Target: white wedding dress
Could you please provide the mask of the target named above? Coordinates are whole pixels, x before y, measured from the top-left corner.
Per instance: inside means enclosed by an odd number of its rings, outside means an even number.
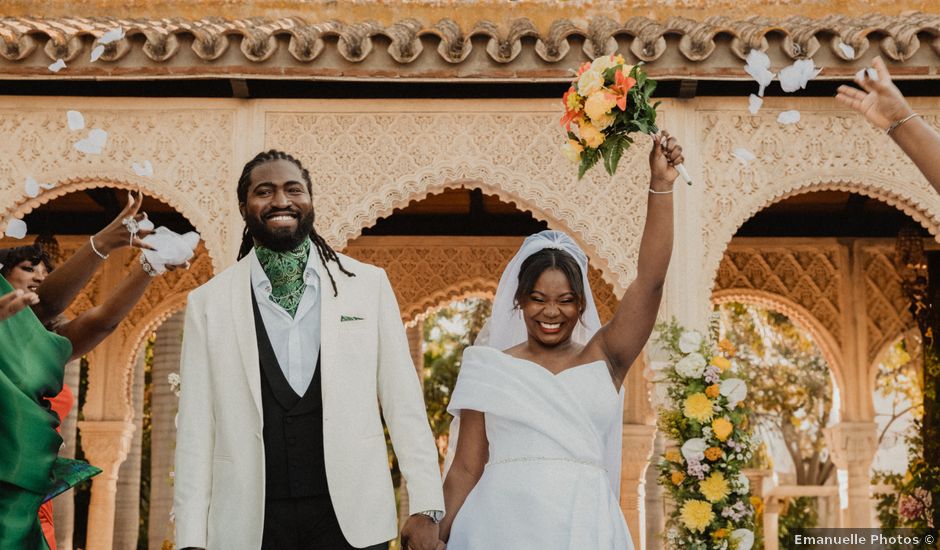
[[[610,459],[619,456],[622,397],[615,390],[604,361],[577,366],[555,375],[538,364],[514,357],[490,347],[475,346],[465,349],[461,369],[448,411],[457,418],[463,408],[484,412],[490,457],[482,476],[456,515],[447,546],[448,550],[633,550],[633,545],[616,496],[620,466]]]

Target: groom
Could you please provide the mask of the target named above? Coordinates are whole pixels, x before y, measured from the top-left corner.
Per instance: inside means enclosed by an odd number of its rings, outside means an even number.
[[[346,550],[354,548],[384,549],[397,533],[396,507],[381,417],[385,419],[408,490],[411,514],[401,532],[403,549],[432,550],[438,546],[438,525],[444,509],[437,455],[396,300],[384,271],[334,252],[314,230],[310,175],[294,157],[274,150],[259,154],[245,166],[237,188],[240,212],[247,225],[238,262],[189,295],[183,340],[174,497],[177,547],[216,550]]]

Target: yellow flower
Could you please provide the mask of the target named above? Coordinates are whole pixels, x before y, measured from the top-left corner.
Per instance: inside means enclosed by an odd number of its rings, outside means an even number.
[[[584,107],[585,114],[593,121],[599,121],[605,118],[610,112],[616,104],[616,99],[607,89],[601,89],[590,95],[585,102]]]
[[[604,134],[593,125],[590,123],[586,122],[579,125],[579,130],[581,138],[586,146],[592,148],[596,148],[603,144],[605,140]]]
[[[755,511],[755,514],[759,516],[763,510],[763,501],[760,497],[756,496],[750,496],[749,499],[750,502]]]
[[[577,111],[581,110],[583,98],[572,89],[571,92],[573,93],[566,94],[566,111]]]
[[[614,57],[614,61],[619,65],[625,65],[625,59],[622,54],[618,54]],[[628,72],[631,67],[628,67],[625,73]]]
[[[725,417],[721,417],[713,420],[711,426],[713,432],[718,440],[723,442],[730,436],[734,428],[732,423]]]
[[[706,449],[704,453],[706,458],[710,461],[716,461],[724,455],[723,451],[718,447],[711,447]]]
[[[703,393],[695,393],[685,399],[683,411],[685,416],[691,419],[701,422],[706,422],[712,419],[714,415],[713,406],[713,402]]]
[[[564,155],[570,162],[577,163],[581,161],[581,154],[583,151],[583,146],[576,140],[570,139],[561,147]]]
[[[682,463],[682,457],[680,452],[674,449],[671,449],[664,454],[664,457],[667,461],[675,463]]]
[[[713,503],[721,501],[730,494],[730,488],[729,484],[721,472],[713,472],[704,480],[699,483],[699,490],[709,502]]]
[[[680,471],[676,470],[671,473],[671,480],[674,485],[678,486],[682,483],[686,476]]]
[[[720,394],[720,388],[718,384],[713,384],[705,389],[705,392],[708,397],[712,399],[716,399]]]
[[[735,355],[736,350],[733,344],[730,340],[726,339],[721,339],[718,344],[719,349],[724,352],[728,355],[732,357]]]
[[[714,356],[711,360],[711,364],[719,368],[723,372],[727,370],[731,365],[730,361],[726,358],[722,356]]]
[[[689,500],[683,506],[681,510],[681,519],[683,523],[689,530],[703,533],[707,527],[714,519],[715,515],[710,504],[707,502],[699,500]]]

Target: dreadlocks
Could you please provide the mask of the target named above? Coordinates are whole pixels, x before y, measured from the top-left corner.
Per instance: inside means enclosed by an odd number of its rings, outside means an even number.
[[[299,160],[287,153],[274,149],[258,154],[244,166],[243,171],[239,179],[237,189],[237,196],[240,204],[247,202],[247,196],[251,178],[251,174],[256,167],[266,163],[278,160],[285,160],[295,165],[301,172],[308,191],[312,194],[312,182],[308,171],[303,166]],[[334,296],[338,295],[337,286],[328,265],[330,261],[335,262],[342,273],[353,278],[355,274],[347,270],[342,264],[337,254],[317,232],[314,227],[311,231],[310,237],[316,249],[317,253],[327,272],[334,292]],[[243,231],[243,236],[237,259],[240,260],[248,254],[254,246],[254,241],[246,225]]]

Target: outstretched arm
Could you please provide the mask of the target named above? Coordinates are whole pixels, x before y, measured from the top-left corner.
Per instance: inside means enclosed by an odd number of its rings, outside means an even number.
[[[120,323],[138,302],[149,285],[154,278],[147,274],[140,265],[136,264],[132,266],[130,274],[122,280],[103,305],[91,308],[69,322],[58,332],[69,339],[72,344],[73,350],[71,359],[76,359],[89,352],[115,330]]]
[[[132,244],[130,234],[122,222],[126,217],[134,217],[138,222],[146,217],[138,212],[143,201],[143,194],[139,193],[110,224],[96,234],[65,262],[46,277],[36,291],[41,301],[32,308],[42,323],[47,323],[60,314],[66,309],[89,280],[104,260],[101,256],[108,256],[112,250],[131,245],[146,248],[151,248],[139,241],[151,232],[142,229]]]
[[[864,115],[867,120],[882,130],[888,130],[898,122],[905,121],[890,130],[889,134],[914,163],[934,188],[940,193],[940,133],[918,116],[909,117],[915,113],[894,83],[881,57],[875,57],[872,64],[879,78],[873,80],[866,72],[857,82],[865,91],[849,86],[839,86],[836,100]]]
[[[459,436],[453,462],[444,481],[444,493],[446,514],[441,523],[440,537],[444,542],[448,540],[454,519],[468,495],[476,485],[483,473],[485,465],[488,460],[488,441],[486,435],[484,413],[472,410],[461,410]]]
[[[674,138],[664,131],[660,137],[655,136],[649,159],[651,172],[650,187],[646,221],[639,250],[636,278],[627,289],[611,321],[597,333],[588,346],[598,346],[612,367],[615,380],[621,384],[630,366],[639,354],[648,339],[654,325],[660,304],[673,245],[673,183],[678,175],[675,165],[683,162],[682,149]]]

